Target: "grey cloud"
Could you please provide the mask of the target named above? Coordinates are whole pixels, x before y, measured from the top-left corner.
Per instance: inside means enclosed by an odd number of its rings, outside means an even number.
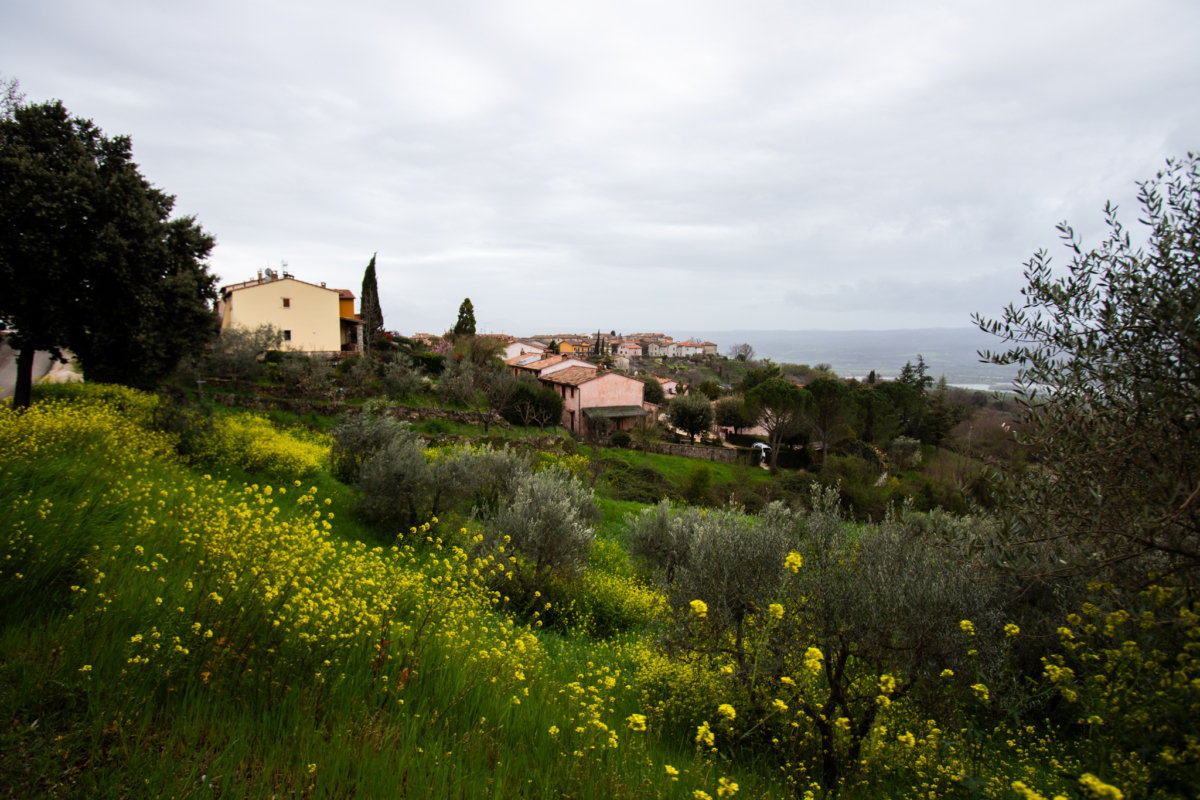
[[[152,7],[135,3],[46,2],[13,4],[0,36],[1,70],[19,77],[32,98],[58,97],[111,133],[129,133],[145,173],[219,236],[213,268],[230,282],[283,257],[298,276],[357,289],[369,254],[379,251],[381,293],[388,324],[402,331],[452,325],[461,297],[471,295],[480,316],[520,328],[723,329],[769,327],[891,328],[967,324],[970,312],[996,310],[1017,295],[1021,264],[1038,247],[1055,247],[1054,223],[1069,218],[1088,242],[1103,235],[1099,211],[1107,198],[1121,203],[1133,221],[1134,180],[1149,178],[1166,157],[1200,145],[1200,7],[1190,2],[1016,2],[989,6],[906,3],[685,2],[580,4],[533,2],[361,3],[336,7],[310,2]]]

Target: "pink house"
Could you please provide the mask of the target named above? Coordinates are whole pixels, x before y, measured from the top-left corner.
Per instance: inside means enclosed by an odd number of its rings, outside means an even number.
[[[629,430],[647,412],[643,405],[643,383],[611,371],[571,367],[540,377],[540,382],[560,393],[564,402],[562,425],[575,434],[590,433],[603,423],[615,430]]]
[[[669,398],[676,396],[678,386],[678,382],[672,379],[665,379],[657,377],[655,379],[661,384],[665,395]]]
[[[530,353],[506,359],[505,363],[512,369],[514,375],[519,376],[523,373],[531,374],[535,377],[539,377],[569,368],[582,368],[596,371],[597,366],[586,361],[568,356],[549,354]]]

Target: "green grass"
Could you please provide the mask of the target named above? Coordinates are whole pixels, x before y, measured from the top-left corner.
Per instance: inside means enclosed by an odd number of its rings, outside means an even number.
[[[594,458],[616,458],[632,466],[643,464],[650,464],[673,483],[679,484],[686,480],[693,467],[698,464],[707,464],[710,469],[713,482],[718,483],[733,480],[740,475],[751,483],[758,483],[773,480],[766,470],[745,468],[735,463],[726,463],[617,448],[580,447],[580,451]]]
[[[596,499],[603,515],[601,523],[598,527],[597,532],[598,537],[610,539],[623,544],[628,528],[624,518],[630,514],[637,515],[642,509],[650,507],[646,504],[630,501],[615,500],[599,495]]]
[[[751,795],[766,783],[751,773],[695,759],[688,742],[661,740],[662,733],[628,731],[624,719],[642,709],[632,678],[637,638],[601,643],[586,636],[541,634],[547,655],[527,682],[465,663],[453,645],[430,640],[418,648],[417,674],[401,693],[381,693],[372,674],[370,640],[338,652],[346,678],[332,686],[315,681],[287,637],[243,634],[230,640],[243,660],[241,679],[230,673],[222,684],[201,660],[172,675],[126,675],[131,633],[143,633],[184,597],[179,584],[206,574],[184,544],[187,513],[196,503],[187,487],[204,483],[203,472],[227,481],[225,507],[244,500],[242,484],[274,485],[282,507],[278,478],[229,467],[194,468],[74,445],[33,458],[0,463],[0,531],[25,533],[36,551],[19,584],[5,579],[0,638],[0,782],[13,796],[486,797],[689,797],[696,787],[714,792],[716,775],[733,775]],[[305,477],[303,486],[317,486],[322,516],[332,512],[335,537],[373,546],[377,534],[354,520],[350,492],[322,471]],[[219,631],[262,628],[259,611],[228,594],[216,617],[204,622]],[[621,738],[617,750],[598,749],[593,714]],[[119,562],[140,541],[153,570]],[[7,539],[0,562],[25,557],[21,536]],[[600,701],[595,711],[582,712],[568,683]],[[468,630],[495,628],[503,620],[485,613]],[[678,784],[667,780],[662,763],[675,763],[683,774]],[[281,649],[278,657],[246,652],[247,644]],[[400,663],[388,661],[382,669],[397,683]],[[247,672],[272,672],[269,683],[250,681]],[[89,580],[98,567],[108,572],[100,586]]]
[[[221,577],[221,561],[197,564],[186,543],[189,520],[198,507],[217,513],[214,496],[189,494],[206,473],[228,482],[220,496],[224,509],[247,500],[243,485],[273,485],[283,521],[309,514],[287,504],[314,485],[335,546],[350,542],[343,559],[395,540],[355,520],[351,491],[319,468],[282,496],[278,477],[222,465],[196,469],[84,439],[17,458],[7,456],[0,425],[0,691],[0,784],[9,796],[116,797],[454,797],[691,798],[697,788],[716,798],[716,778],[726,775],[742,785],[737,798],[799,796],[776,780],[780,766],[768,748],[730,747],[717,756],[696,754],[693,722],[655,723],[645,733],[628,729],[630,714],[652,714],[636,675],[648,654],[661,659],[652,638],[658,621],[615,629],[605,640],[574,630],[529,630],[544,656],[529,661],[529,679],[514,677],[511,661],[467,656],[504,635],[515,639],[522,629],[490,609],[457,620],[459,635],[474,640],[470,648],[449,637],[383,645],[381,661],[373,632],[344,646],[307,645],[268,626],[271,609],[256,607],[254,593],[229,594],[207,620],[219,633],[225,674],[198,658],[169,673],[126,675],[132,635],[160,629],[172,606],[188,602],[178,584],[191,578],[253,584],[262,577],[251,570],[236,580]],[[766,472],[682,458],[607,449],[596,454],[631,464],[649,463],[673,481],[684,480],[697,464],[709,464],[714,482],[770,481]],[[630,572],[623,557],[624,517],[647,506],[602,496],[596,561],[616,575]],[[420,579],[392,612],[401,620],[427,611],[437,625],[459,613],[441,602],[433,565],[413,566]],[[262,548],[255,565],[295,544],[280,535],[262,542],[250,534],[277,518],[263,499],[244,513],[245,541]],[[893,778],[881,773],[846,797],[906,796],[919,782],[902,756]],[[979,745],[996,775],[1032,776],[1036,769],[999,740]],[[278,602],[302,602],[310,574],[296,563],[296,588]],[[621,738],[617,749],[597,748],[599,721]],[[390,692],[381,690],[381,675],[397,686],[402,665],[415,668],[409,683]],[[325,684],[313,671],[340,670],[345,677]],[[144,559],[121,561],[138,543],[147,546]],[[162,629],[164,645],[187,628]],[[667,763],[681,771],[679,782],[667,780]],[[433,555],[434,545],[421,545],[419,557]],[[335,666],[321,666],[325,654],[333,654]]]

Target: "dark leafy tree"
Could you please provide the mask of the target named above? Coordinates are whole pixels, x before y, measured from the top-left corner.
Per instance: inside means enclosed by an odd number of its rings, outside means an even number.
[[[910,362],[906,362],[897,381],[913,388],[922,394],[926,393],[934,383],[934,378],[926,373],[928,369],[922,354],[918,354],[918,362],[915,366]]]
[[[912,386],[897,380],[895,381],[882,381],[876,384],[873,391],[881,392],[889,401],[893,409],[895,424],[900,433],[914,437],[919,434],[920,426],[926,411],[926,401],[922,393]],[[890,436],[890,432],[877,437],[885,439]]]
[[[721,392],[719,385],[714,381],[710,379],[699,382],[696,388],[698,392],[706,396],[711,400],[719,399]]]
[[[657,404],[663,404],[666,400],[665,393],[660,382],[654,376],[650,376],[641,378],[644,384],[643,398],[645,402]]]
[[[45,350],[59,358],[65,348],[75,352],[89,379],[149,388],[171,373],[182,358],[198,355],[217,332],[217,322],[208,305],[216,299],[215,282],[205,262],[215,242],[192,217],[170,219],[175,198],[151,186],[136,169],[128,137],[107,138],[92,122],[72,117],[59,101],[36,105],[16,104],[0,121],[0,286],[0,326],[15,330],[8,341],[19,353],[15,405],[29,405],[34,351]]]
[[[370,352],[377,338],[383,330],[384,321],[379,299],[376,271],[376,254],[373,254],[371,259],[364,272],[360,297],[360,313],[363,329],[363,346],[364,352]]]
[[[753,427],[756,422],[751,412],[746,408],[742,397],[730,396],[718,400],[714,405],[715,422],[718,426],[732,428],[735,434],[744,429]]]
[[[1145,227],[1146,245],[1135,247],[1111,204],[1104,209],[1109,235],[1096,249],[1085,252],[1066,222],[1057,227],[1072,256],[1065,272],[1054,274],[1048,254],[1039,250],[1025,266],[1024,304],[1007,306],[999,320],[975,319],[982,329],[1000,337],[1009,349],[980,355],[996,364],[1019,364],[1017,398],[1024,411],[1020,440],[1034,446],[1044,468],[1013,475],[1007,483],[1009,557],[1023,565],[1028,555],[1047,547],[1062,569],[1174,571],[1194,584],[1200,577],[1200,418],[1197,388],[1200,384],[1200,156],[1188,154],[1139,186],[1140,221]]]
[[[868,442],[874,442],[886,433],[892,410],[892,403],[887,393],[876,390],[876,384],[870,381],[856,388],[850,394],[850,399],[857,411],[857,418],[862,440]]]
[[[476,323],[474,314],[473,305],[470,298],[465,298],[460,306],[456,323],[452,331],[455,337],[462,336],[474,336],[476,333]]]
[[[781,378],[783,373],[781,368],[769,359],[764,359],[763,366],[749,369],[744,376],[739,386],[741,392],[748,393],[761,384],[773,378]]]
[[[772,378],[759,385],[746,395],[746,403],[752,410],[757,420],[768,433],[771,447],[771,467],[776,467],[780,443],[783,439],[799,431],[812,415],[814,403],[813,397],[808,391],[780,378]]]
[[[559,393],[548,387],[543,386],[530,377],[524,377],[517,381],[504,417],[512,424],[518,424],[528,427],[538,427],[543,428],[549,425],[557,425],[562,417],[564,402]]]
[[[711,401],[704,395],[698,393],[691,395],[679,395],[672,399],[668,405],[665,414],[671,425],[687,434],[692,441],[699,435],[709,431],[713,423],[714,415]]]
[[[851,431],[848,422],[852,415],[851,392],[848,386],[840,380],[828,378],[818,378],[806,384],[805,388],[814,400],[809,421],[814,440],[821,443],[822,459],[828,454],[830,446],[850,435]]]

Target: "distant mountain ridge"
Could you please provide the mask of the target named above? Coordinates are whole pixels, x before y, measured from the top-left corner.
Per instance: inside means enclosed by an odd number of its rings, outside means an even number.
[[[723,354],[734,344],[746,342],[754,347],[757,357],[770,358],[777,362],[812,364],[828,362],[839,375],[865,375],[874,369],[879,376],[896,377],[907,361],[916,362],[918,354],[922,354],[931,374],[936,378],[944,374],[950,383],[959,384],[1009,386],[1016,375],[1017,368],[981,363],[977,351],[1003,349],[1000,339],[975,328],[930,328],[884,331],[774,330],[680,331],[676,338],[697,338],[717,342]]]

